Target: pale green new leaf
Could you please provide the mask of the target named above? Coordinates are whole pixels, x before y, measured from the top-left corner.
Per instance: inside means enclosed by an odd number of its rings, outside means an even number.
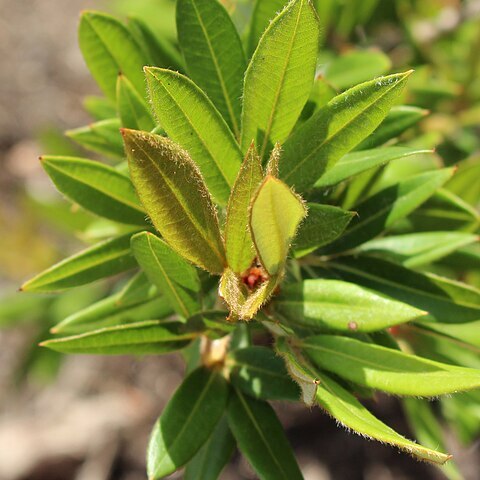
[[[249,212],[251,200],[263,179],[263,173],[260,159],[253,143],[247,153],[232,190],[228,204],[225,231],[225,247],[228,266],[236,273],[241,274],[250,267],[256,255],[249,227]]]
[[[335,280],[314,279],[296,283],[291,283],[284,286],[280,296],[275,299],[275,311],[287,319],[290,325],[298,325],[313,329],[369,332],[384,329],[390,326],[408,322],[426,314],[426,313],[407,304],[392,300],[373,291],[351,283]]]
[[[241,99],[244,73],[246,68],[245,54],[237,30],[224,6],[216,0],[178,0],[176,6],[176,19],[179,43],[184,57],[189,75],[196,84],[205,92],[238,138],[240,132]]]
[[[246,396],[236,388],[230,398],[228,409],[228,422],[240,449],[256,472],[260,480],[302,480],[303,478],[283,429],[274,411],[268,403]]]
[[[138,199],[130,179],[113,168],[98,162],[75,157],[43,156],[41,160],[42,165],[60,192],[72,201],[89,211],[105,218],[126,224],[145,225],[146,215]]]
[[[131,240],[132,252],[149,279],[165,297],[176,312],[184,318],[188,318],[200,309],[198,294],[200,290],[200,282],[195,268],[187,262],[164,242],[153,234],[148,232],[143,232],[133,236]]]
[[[130,250],[130,239],[131,233],[123,236],[99,243],[63,260],[44,271],[22,285],[21,290],[36,292],[50,292],[78,286],[134,268],[137,264]]]
[[[104,328],[77,335],[45,341],[40,345],[64,353],[113,355],[136,354],[157,354],[166,353],[183,348],[193,339],[194,335],[181,333],[182,323],[166,320],[148,320],[146,321]]]
[[[286,261],[288,250],[300,223],[306,215],[306,209],[301,199],[293,193],[291,189],[281,181],[268,175],[257,192],[252,202],[250,217],[250,228],[258,256],[265,269],[272,275],[281,272]]]
[[[265,31],[246,71],[244,87],[242,118],[242,148],[245,152],[253,139],[259,147],[260,157],[263,159],[276,142],[282,143],[293,128],[308,98],[314,79],[317,54],[320,33],[318,19],[315,11],[309,0],[293,0],[287,6],[272,22]]]
[[[361,141],[374,131],[387,114],[404,88],[407,79],[411,72],[407,72],[383,77],[364,83],[350,89],[334,98],[325,106],[316,112],[312,117],[293,133],[284,145],[284,150],[280,167],[280,177],[290,185],[295,186],[298,191],[307,190],[313,186],[319,178],[341,158]]]
[[[308,215],[302,223],[299,228],[293,244],[293,254],[295,258],[300,258],[320,247],[329,244],[338,238],[345,230],[355,214],[354,212],[350,212],[334,206],[311,203],[307,203]]]
[[[313,361],[321,368],[329,371],[360,385],[398,395],[427,397],[480,388],[480,370],[454,366],[437,362],[373,344],[346,337],[329,335],[319,335],[302,340],[302,348]]]
[[[329,253],[343,251],[353,248],[377,236],[389,228],[397,221],[407,216],[426,200],[452,176],[454,170],[450,168],[423,173],[409,178],[382,190],[369,198],[356,207],[357,215],[350,224],[346,232],[336,242],[325,248],[325,252]]]
[[[191,373],[182,383],[168,403],[155,425],[151,435],[147,453],[147,468],[149,480],[154,480],[162,478],[184,465],[191,459],[207,440],[225,411],[228,394],[228,386],[225,380],[217,370],[211,370],[201,367]]]
[[[87,11],[82,14],[79,27],[79,44],[87,66],[100,87],[109,99],[116,100],[116,83],[119,72],[123,73],[132,83],[139,93],[143,95],[145,91],[145,83],[142,68],[148,62],[142,50],[125,26],[113,17],[99,12]]]
[[[187,151],[202,173],[208,188],[215,200],[222,205],[226,205],[229,195],[242,161],[242,155],[239,147],[231,131],[218,111],[202,90],[197,87],[190,79],[176,72],[157,68],[145,68],[153,111],[169,137]]]
[[[84,98],[82,103],[84,108],[91,117],[98,121],[111,119],[115,117],[117,113],[115,106],[115,103],[110,99],[105,97],[90,95]]]
[[[215,209],[200,172],[187,153],[169,139],[153,134],[125,129],[123,132],[132,180],[143,203],[154,225],[168,244],[182,256],[212,273],[221,273],[226,265],[223,243],[220,233]]]

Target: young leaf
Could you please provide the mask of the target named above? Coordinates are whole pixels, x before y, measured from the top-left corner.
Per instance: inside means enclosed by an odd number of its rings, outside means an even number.
[[[360,246],[360,250],[372,253],[381,253],[396,260],[401,262],[405,267],[415,268],[438,260],[462,247],[479,241],[477,235],[461,232],[423,232],[410,234],[384,237],[379,239],[372,240]]]
[[[131,83],[124,75],[120,74],[118,77],[117,86],[117,108],[122,127],[139,130],[150,131],[155,127],[155,122],[147,104],[144,99],[140,96]]]
[[[331,329],[335,330],[369,332],[383,329],[390,326],[410,321],[426,314],[427,313],[403,303],[389,299],[374,292],[354,284],[335,280],[314,279],[296,283],[288,284],[282,288],[281,296],[275,299],[275,309],[278,313],[287,318],[291,325],[298,325],[315,329]]]
[[[242,155],[238,145],[230,129],[209,99],[192,81],[176,72],[157,68],[146,68],[145,70],[153,109],[157,118],[169,137],[187,151],[193,160],[197,164],[214,199],[221,205],[225,205],[242,161]]]
[[[405,86],[406,81],[411,72],[407,72],[383,77],[361,84],[348,90],[330,101],[327,105],[316,112],[313,116],[291,135],[285,144],[280,169],[280,177],[287,183],[296,187],[299,192],[310,189],[324,172],[333,167],[334,164],[374,130],[385,117]]]
[[[213,273],[222,273],[225,263],[224,249],[215,209],[200,173],[188,154],[169,139],[153,134],[130,130],[123,130],[124,139],[133,183],[154,225],[171,247],[188,260]]]
[[[241,274],[250,267],[255,257],[255,251],[249,228],[249,211],[251,200],[263,179],[263,173],[260,159],[253,144],[252,144],[246,155],[245,159],[239,172],[231,193],[227,209],[227,215],[225,229],[225,247],[228,266],[236,273]]]
[[[221,114],[237,137],[240,133],[240,118],[241,106],[240,101],[246,62],[240,38],[230,16],[222,4],[216,0],[178,0],[176,7],[176,12],[178,39],[187,67],[190,77],[208,96]]]
[[[145,213],[138,199],[133,186],[129,178],[114,169],[99,162],[74,157],[44,156],[41,159],[42,165],[58,189],[69,199],[95,214],[122,223],[140,225],[145,225]]]
[[[85,97],[82,103],[84,108],[91,117],[98,121],[104,120],[111,119],[115,117],[117,113],[114,102],[107,98],[99,96],[90,95],[90,96]]]
[[[87,11],[82,14],[79,27],[79,44],[86,63],[96,81],[108,98],[115,100],[116,96],[116,85],[118,73],[122,72],[132,83],[139,93],[143,95],[145,91],[144,75],[142,70],[147,61],[140,47],[125,26],[113,17],[102,13]]]
[[[119,306],[127,306],[151,299],[157,296],[158,294],[157,288],[149,281],[146,275],[143,271],[139,271],[125,284],[118,294],[118,299],[117,301]]]
[[[183,323],[166,320],[149,320],[146,321],[104,328],[73,336],[45,341],[40,345],[64,353],[113,355],[136,354],[155,354],[166,353],[180,349],[187,345],[193,337],[191,334],[180,334]]]
[[[172,308],[182,317],[187,318],[197,312],[200,308],[198,293],[200,289],[200,282],[195,268],[186,261],[159,238],[148,232],[143,232],[133,236],[131,240],[131,246],[133,254],[151,282],[155,284],[160,292],[167,298]]]
[[[320,247],[328,244],[340,237],[356,213],[343,210],[337,207],[313,203],[307,203],[308,214],[304,221],[300,226],[293,245],[294,252],[293,253],[294,257],[300,258]]]
[[[480,370],[471,369],[444,364],[376,345],[363,342],[352,338],[329,335],[319,335],[302,340],[302,347],[311,359],[321,368],[334,373],[355,383],[394,394],[410,396],[433,396],[478,388],[480,387]]]
[[[416,175],[384,189],[367,199],[356,208],[358,216],[353,219],[344,235],[323,250],[327,253],[343,251],[353,248],[375,237],[390,227],[398,220],[405,217],[413,211],[424,202],[443,184],[451,177],[454,169],[441,169]]]
[[[230,380],[233,385],[249,395],[256,398],[268,400],[286,400],[297,401],[300,395],[297,386],[293,383],[289,377],[283,361],[280,357],[275,355],[271,348],[257,346],[247,347],[248,348],[237,349],[233,351],[228,355],[226,363],[230,373]]]
[[[33,278],[22,285],[21,291],[44,292],[51,292],[81,285],[131,269],[137,265],[130,249],[130,239],[131,233],[123,236],[99,243],[61,261]]]
[[[191,373],[183,382],[170,400],[156,423],[151,435],[147,455],[147,472],[150,480],[160,479],[186,464],[196,453],[208,439],[224,412],[228,394],[228,387],[225,380],[218,371],[201,367]]]
[[[268,403],[251,398],[236,389],[230,398],[228,409],[228,422],[240,449],[254,469],[261,480],[302,480],[303,478],[283,429],[274,411]]]
[[[221,472],[229,461],[235,449],[235,440],[228,426],[225,416],[218,423],[209,439],[188,464],[184,473],[183,480],[217,480]]]
[[[301,199],[296,195],[281,181],[268,175],[257,192],[252,202],[250,217],[250,228],[258,256],[265,269],[272,275],[279,273],[283,268],[291,242],[294,237],[299,224],[306,215],[306,209]]]
[[[314,186],[316,188],[324,188],[335,185],[349,178],[357,175],[365,171],[385,164],[391,161],[419,154],[427,154],[433,152],[429,150],[421,150],[404,147],[387,147],[383,148],[377,148],[370,150],[364,150],[350,153],[341,158],[334,166],[318,179]]]
[[[245,152],[253,139],[259,147],[260,157],[264,157],[277,141],[282,143],[286,138],[295,124],[308,98],[314,78],[320,31],[318,18],[312,4],[307,0],[293,0],[286,7],[273,21],[265,31],[246,71],[243,98],[242,125],[242,148]]]

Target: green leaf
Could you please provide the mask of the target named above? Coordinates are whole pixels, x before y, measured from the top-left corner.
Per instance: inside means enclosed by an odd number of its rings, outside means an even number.
[[[349,212],[333,206],[313,203],[307,203],[308,214],[304,221],[300,226],[293,245],[294,250],[293,254],[295,258],[300,258],[320,247],[328,244],[334,241],[343,233],[355,214],[354,212]]]
[[[300,395],[297,387],[290,378],[281,357],[275,355],[271,348],[257,346],[247,347],[248,348],[237,349],[229,353],[226,362],[227,367],[230,373],[230,380],[232,384],[247,394],[253,397],[266,400],[284,400],[297,401]]]
[[[409,128],[418,123],[423,118],[428,115],[429,111],[418,107],[401,105],[402,106],[394,106],[383,121],[373,133],[359,144],[356,148],[356,150],[372,149],[382,145],[388,141],[400,135]]]
[[[191,78],[208,96],[221,114],[237,137],[240,133],[240,117],[241,107],[240,100],[242,92],[243,78],[246,67],[246,62],[240,38],[230,16],[222,4],[215,0],[179,0],[176,5],[176,13],[178,37],[180,46]]]
[[[93,213],[102,217],[122,223],[140,225],[145,225],[145,213],[139,201],[134,188],[129,178],[110,167],[98,162],[75,157],[49,156],[43,156],[41,159],[42,165],[56,186],[67,198]]]
[[[329,335],[319,335],[302,340],[302,347],[311,359],[321,368],[334,373],[355,383],[368,387],[399,395],[414,396],[433,396],[478,388],[480,387],[480,370],[476,370],[462,367],[453,366],[433,361],[380,346],[363,342],[352,338]]]
[[[375,237],[390,227],[396,222],[408,215],[424,202],[443,184],[451,177],[454,169],[441,169],[416,175],[384,189],[358,205],[356,209],[358,215],[353,219],[344,235],[334,243],[324,249],[325,253],[344,251],[357,246]]]
[[[129,270],[137,265],[130,249],[130,233],[95,245],[65,259],[39,274],[22,285],[21,290],[36,292],[51,292],[65,289],[85,284]]]
[[[474,206],[478,204],[478,200],[480,197],[480,187],[479,182],[472,182],[472,178],[480,178],[480,156],[474,154],[472,157],[458,163],[458,170],[455,175],[448,183],[446,187],[448,190],[462,198],[465,201]]]
[[[138,44],[142,46],[148,59],[148,64],[160,67],[169,68],[173,70],[183,70],[181,56],[177,50],[165,36],[155,35],[145,23],[142,19],[135,17],[128,17],[128,27]]]
[[[154,225],[166,242],[182,256],[212,273],[222,273],[226,261],[215,209],[200,173],[187,153],[170,140],[160,136],[132,130],[123,130],[124,138],[132,180],[143,203]]]
[[[249,212],[251,200],[263,179],[263,173],[261,164],[261,160],[257,153],[253,143],[247,153],[232,190],[228,204],[225,231],[225,243],[227,262],[229,267],[236,273],[241,274],[250,267],[256,255],[249,227]]]
[[[394,236],[389,236],[373,240],[361,245],[360,250],[372,253],[380,253],[400,262],[407,267],[414,268],[434,262],[464,246],[478,242],[478,235],[461,232],[445,232],[425,232]]]
[[[137,92],[129,80],[124,75],[120,74],[118,77],[117,86],[117,108],[122,127],[140,130],[151,131],[155,126],[155,122],[148,106],[145,101]]]
[[[183,323],[167,320],[149,320],[146,321],[117,326],[108,327],[77,335],[45,341],[41,345],[60,352],[74,354],[90,354],[113,355],[136,354],[155,354],[168,353],[183,348],[193,339],[193,334],[180,334]]]
[[[183,382],[170,400],[156,423],[151,435],[147,455],[147,472],[150,480],[159,479],[173,472],[188,462],[208,439],[224,412],[228,395],[228,387],[225,380],[218,371],[199,368],[189,375]]]
[[[116,116],[116,110],[114,102],[107,98],[98,96],[91,95],[83,98],[83,107],[88,113],[91,117],[98,121],[103,120],[111,119]]]
[[[242,161],[242,155],[238,145],[231,131],[220,114],[202,90],[186,77],[176,72],[157,68],[146,68],[145,70],[153,109],[157,118],[169,137],[187,151],[193,160],[197,164],[214,199],[221,205],[226,205],[229,195]]]
[[[71,334],[83,333],[91,330],[137,322],[153,319],[161,320],[173,313],[172,308],[166,298],[157,296],[153,298],[126,305],[121,303],[121,297],[119,293],[99,301],[69,316],[54,327],[51,331],[52,333]]]
[[[172,308],[182,317],[187,318],[199,311],[200,307],[198,296],[200,289],[200,282],[195,268],[186,261],[159,238],[148,232],[143,232],[133,236],[131,240],[131,248],[139,264],[149,279],[168,300]]]
[[[314,186],[316,188],[324,188],[335,185],[349,178],[368,170],[385,164],[391,161],[419,154],[427,154],[433,152],[429,150],[421,150],[404,147],[387,147],[383,148],[377,148],[370,150],[364,150],[350,153],[341,158],[334,166],[318,179]]]
[[[449,324],[428,322],[423,322],[420,324],[424,327],[452,338],[460,341],[480,348],[480,320],[472,321],[472,322],[456,324]]]
[[[65,135],[83,147],[89,150],[117,160],[124,157],[124,151],[121,137],[119,133],[120,121],[116,118],[108,118],[110,119],[101,120],[86,126],[66,131]]]
[[[374,131],[387,114],[404,88],[407,79],[411,71],[403,73],[391,75],[358,85],[331,100],[327,105],[316,112],[312,117],[293,133],[284,146],[284,151],[280,168],[280,177],[299,191],[307,190],[313,186],[317,180],[341,158],[361,141]]]
[[[352,50],[336,58],[331,62],[327,64],[324,74],[325,78],[338,90],[343,90],[358,84],[387,73],[391,66],[391,62],[388,56],[381,51],[369,50]]]
[[[268,403],[248,397],[241,392],[235,389],[230,398],[228,409],[228,422],[240,449],[254,469],[261,480],[302,480],[303,478],[283,429],[274,411]]]
[[[125,26],[116,19],[106,14],[91,11],[87,11],[82,14],[79,27],[79,44],[86,63],[96,81],[106,96],[115,101],[116,96],[116,85],[118,73],[122,72],[132,83],[142,96],[145,91],[145,84],[142,70],[147,61],[140,47]]]
[[[267,28],[270,22],[284,6],[287,2],[287,0],[256,0],[252,14],[248,31],[247,48],[249,57],[251,57],[256,49],[260,39]]]
[[[277,141],[282,143],[293,128],[308,98],[314,79],[319,37],[319,27],[318,18],[312,5],[306,0],[293,0],[285,8],[270,24],[263,35],[247,69],[245,76],[242,118],[242,147],[245,152],[253,139],[259,145],[260,157],[264,157]]]
[[[143,271],[139,271],[125,284],[118,294],[118,304],[122,306],[127,306],[151,299],[158,295],[157,288],[148,279],[146,275]]]
[[[235,449],[235,440],[228,426],[226,417],[223,417],[218,424],[210,437],[205,444],[187,465],[184,473],[183,480],[217,480],[223,469],[229,461]]]
[[[281,295],[275,299],[275,311],[286,318],[291,325],[298,325],[315,329],[331,329],[335,330],[369,332],[383,329],[390,326],[407,322],[427,313],[406,304],[390,299],[375,292],[351,283],[335,280],[314,279],[285,285],[282,289]]]
[[[395,446],[420,459],[435,463],[442,464],[451,458],[451,456],[425,447],[403,437],[378,419],[363,406],[354,396],[332,379],[322,372],[320,375],[320,381],[316,396],[317,403],[329,414],[346,427],[364,436]]]
[[[416,272],[391,262],[369,256],[345,257],[328,264],[329,270],[344,279],[378,291],[403,302],[430,313],[421,320],[453,324],[460,324],[480,319],[480,305],[478,301],[478,294],[472,288],[436,275]]]
[[[272,275],[279,273],[283,268],[291,242],[294,237],[299,224],[306,215],[306,210],[301,198],[296,195],[281,181],[271,176],[267,176],[257,192],[252,202],[250,216],[250,228],[258,256],[265,269]]]

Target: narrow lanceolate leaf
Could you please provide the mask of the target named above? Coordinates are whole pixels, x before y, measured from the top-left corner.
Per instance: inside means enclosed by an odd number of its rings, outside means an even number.
[[[375,292],[351,283],[334,280],[313,279],[297,283],[289,284],[282,288],[281,296],[275,300],[275,310],[287,319],[291,325],[298,325],[318,329],[329,329],[347,331],[360,331],[367,332],[379,330],[398,324],[408,322],[427,313],[403,303],[381,296]]]
[[[180,333],[183,323],[166,320],[149,320],[145,321],[109,327],[81,334],[43,342],[41,345],[63,353],[115,355],[132,354],[152,354],[167,353],[185,347],[194,337],[190,334],[184,334]]]
[[[225,228],[225,247],[228,266],[236,273],[241,274],[250,267],[256,255],[249,227],[249,212],[251,200],[263,179],[263,173],[260,159],[253,144],[252,144],[246,155],[245,159],[239,172],[231,193],[227,209],[227,216]]]
[[[349,392],[328,376],[322,372],[319,375],[319,386],[316,395],[316,401],[324,410],[344,426],[364,436],[395,446],[419,459],[439,464],[443,464],[452,457],[451,456],[423,446],[405,438],[378,419],[371,413]]]
[[[25,283],[20,289],[24,291],[50,292],[78,286],[128,270],[136,266],[136,262],[130,250],[130,233],[123,236],[97,244],[61,261]]]
[[[215,209],[200,172],[187,153],[170,140],[163,137],[138,131],[124,130],[123,132],[132,180],[143,203],[154,225],[171,247],[188,260],[213,273],[222,273],[225,263],[224,250]]]
[[[306,215],[306,209],[301,199],[296,195],[281,181],[268,175],[257,192],[252,202],[250,217],[250,228],[258,256],[265,269],[272,275],[280,273],[285,263],[288,251],[299,224]]]
[[[407,72],[383,77],[359,85],[350,89],[333,99],[325,106],[319,110],[297,130],[291,136],[284,145],[284,150],[280,167],[280,177],[299,191],[307,190],[312,187],[325,171],[332,168],[334,164],[374,130],[385,117],[405,86],[406,81],[411,72]]]
[[[287,2],[287,0],[256,0],[248,30],[247,47],[247,52],[250,57],[254,52],[257,47],[259,41],[269,24],[275,17],[282,9]]]
[[[452,324],[467,324],[480,319],[480,308],[478,293],[469,286],[435,275],[416,272],[394,263],[370,256],[362,256],[358,257],[345,257],[329,263],[329,269],[341,278],[370,288],[430,313],[421,320]]]
[[[176,7],[177,29],[179,42],[186,64],[189,75],[198,86],[207,94],[229,125],[238,138],[240,132],[240,118],[241,106],[240,101],[246,62],[240,38],[230,16],[222,4],[216,0],[178,0]]]
[[[146,102],[135,89],[129,80],[124,75],[120,74],[118,77],[117,86],[117,108],[122,127],[139,130],[150,131],[155,127],[155,122]]]
[[[358,215],[353,219],[344,235],[331,245],[325,248],[325,252],[331,253],[347,250],[357,246],[375,237],[393,225],[396,221],[407,216],[426,200],[451,177],[454,169],[441,169],[416,175],[384,189],[372,196],[356,207]]]
[[[125,284],[118,294],[118,304],[122,306],[127,306],[151,299],[157,296],[158,294],[157,288],[149,281],[146,275],[143,271],[139,271]]]
[[[352,338],[329,335],[319,335],[302,340],[302,347],[309,357],[321,368],[334,373],[355,383],[368,387],[399,395],[427,397],[480,388],[480,370],[448,365],[369,343],[365,343]]]
[[[116,96],[116,85],[118,73],[122,72],[132,83],[139,93],[143,95],[145,88],[144,78],[142,69],[147,62],[145,55],[126,27],[115,18],[98,12],[87,11],[82,14],[79,27],[79,45],[85,60],[90,71],[100,87],[107,96],[115,101]]]
[[[308,214],[304,221],[300,226],[294,241],[293,246],[294,251],[293,253],[294,257],[299,258],[304,256],[318,248],[332,242],[338,238],[345,230],[355,214],[355,212],[346,211],[334,206],[312,203],[307,203]]]
[[[289,376],[282,358],[276,355],[271,348],[255,346],[234,350],[228,355],[226,363],[230,373],[230,379],[231,383],[244,392],[253,397],[268,400],[286,400],[297,401],[300,395],[299,390]]]
[[[167,405],[156,423],[151,435],[147,453],[147,472],[150,480],[160,479],[186,464],[196,453],[208,439],[224,412],[228,394],[228,387],[225,380],[218,371],[199,368],[194,371],[184,380]]]
[[[167,298],[172,308],[181,316],[188,318],[200,309],[198,294],[200,290],[200,282],[195,268],[187,262],[164,242],[153,234],[148,232],[142,232],[132,237],[131,244],[133,254],[151,282],[155,284],[160,292]]]
[[[303,478],[283,429],[273,409],[268,403],[248,397],[240,391],[235,389],[234,394],[231,395],[228,408],[228,422],[241,451],[250,463],[261,480],[299,480]]]
[[[242,147],[245,152],[253,139],[259,146],[261,159],[276,142],[282,143],[286,138],[295,124],[308,98],[314,78],[319,38],[319,24],[315,10],[308,0],[293,0],[275,19],[265,31],[246,71],[243,98],[242,125]]]
[[[47,156],[41,157],[42,165],[60,192],[72,201],[95,214],[118,222],[130,224],[145,225],[145,213],[138,199],[130,179],[113,168],[97,162],[74,157]]]
[[[400,262],[406,267],[415,268],[438,260],[444,257],[460,248],[478,241],[478,235],[461,232],[423,232],[418,233],[385,237],[373,240],[361,245],[360,250],[372,253],[380,253]]]
[[[404,147],[387,147],[385,148],[378,148],[349,153],[343,157],[315,183],[315,188],[324,188],[335,185],[349,178],[357,175],[367,170],[386,164],[391,161],[419,154],[427,154],[433,152],[429,150],[421,150]]]
[[[394,106],[390,111],[384,120],[373,133],[359,144],[355,149],[358,150],[372,149],[382,145],[388,141],[397,137],[409,128],[418,123],[423,118],[429,114],[428,110],[423,109],[413,106],[405,106]]]
[[[208,440],[195,456],[188,464],[184,473],[183,480],[217,480],[223,469],[228,463],[235,449],[235,440],[231,432],[225,416],[219,422]]]
[[[158,120],[170,138],[186,150],[198,166],[213,197],[220,205],[225,205],[242,161],[242,155],[238,145],[231,131],[220,114],[202,90],[197,87],[190,79],[173,71],[156,68],[146,68],[145,70],[153,109]]]

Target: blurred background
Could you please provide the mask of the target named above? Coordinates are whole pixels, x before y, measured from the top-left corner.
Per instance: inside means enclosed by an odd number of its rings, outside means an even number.
[[[112,286],[106,282],[68,292],[60,297],[19,294],[16,289],[25,280],[91,241],[88,230],[92,217],[68,204],[57,194],[37,160],[41,153],[80,155],[96,158],[62,135],[64,131],[93,121],[88,112],[100,93],[87,71],[77,44],[77,22],[81,9],[98,9],[124,17],[129,12],[144,18],[153,29],[175,39],[174,3],[168,0],[0,0],[0,254],[0,480],[144,480],[144,453],[151,426],[183,375],[182,362],[176,356],[135,358],[119,357],[63,356],[37,347],[53,324],[105,295]],[[459,180],[451,188],[475,209],[480,197],[480,0],[318,0],[318,10],[324,26],[324,46],[318,68],[335,90],[350,87],[343,82],[340,56],[361,52],[368,55],[359,63],[358,82],[392,71],[412,67],[416,69],[404,102],[431,110],[411,136],[417,146],[434,149],[447,165],[460,164],[458,179],[477,176],[479,182],[469,182],[468,188]],[[446,479],[439,470],[418,462],[390,448],[347,433],[319,411],[279,403],[278,408],[307,480],[361,480]],[[447,443],[462,473],[457,478],[478,480],[480,469],[480,444],[477,427],[469,433],[446,430]],[[368,404],[379,417],[401,433],[413,437],[396,399],[380,396]],[[234,480],[255,478],[247,464],[236,456],[222,478]],[[252,5],[246,0],[228,4],[240,29],[245,25]],[[479,266],[472,265],[465,280],[480,286]]]

